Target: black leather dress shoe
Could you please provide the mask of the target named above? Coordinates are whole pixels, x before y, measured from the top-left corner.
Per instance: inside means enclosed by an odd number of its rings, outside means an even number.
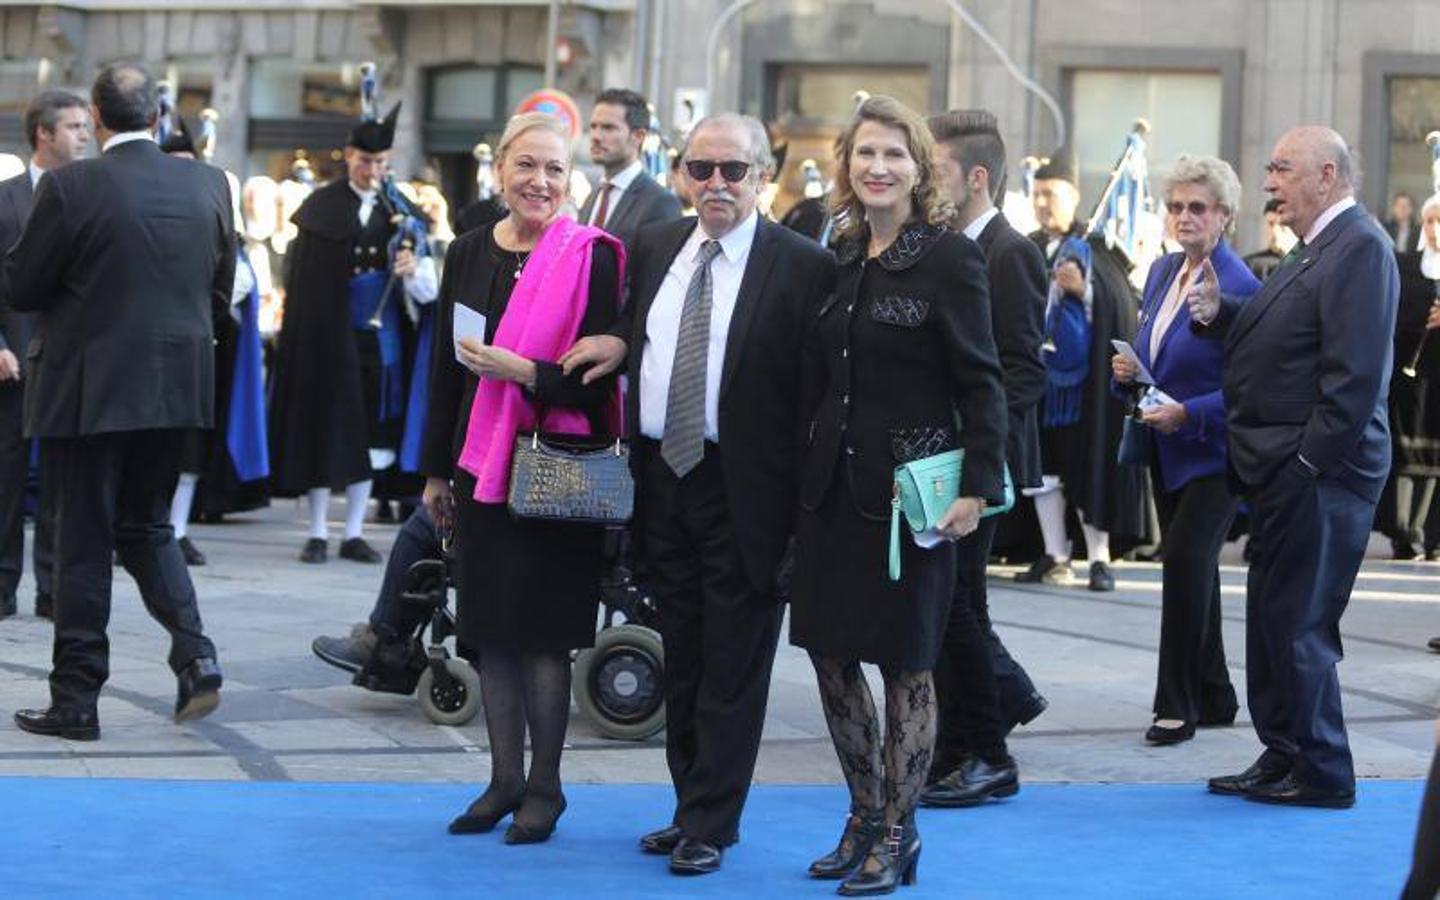
[[[1434,652],[1440,653],[1440,637],[1434,637],[1429,640],[1427,645],[1430,650]]]
[[[689,875],[707,874],[720,870],[724,851],[722,847],[687,837],[682,837],[671,853],[669,865],[671,871],[676,874]]]
[[[383,562],[383,557],[376,551],[361,537],[355,537],[344,540],[340,546],[339,557],[353,561],[372,564]]]
[[[642,836],[639,841],[641,850],[647,854],[668,855],[672,853],[677,845],[683,837],[683,833],[677,825],[671,824]]]
[[[17,610],[17,602],[14,592],[7,592],[0,595],[0,619],[7,618],[16,614]]]
[[[1269,804],[1341,809],[1353,807],[1355,803],[1355,790],[1328,790],[1314,787],[1299,780],[1293,772],[1279,781],[1256,785],[1246,792],[1245,799]]]
[[[220,703],[219,691],[223,681],[221,671],[215,659],[200,657],[191,662],[178,676],[177,698],[174,719],[177,723],[199,719],[209,715]]]
[[[302,563],[317,564],[326,562],[328,554],[327,542],[320,538],[310,538],[305,542],[300,553],[299,558]]]
[[[53,619],[53,598],[49,593],[37,592],[35,599],[35,615],[42,618]]]
[[[1159,745],[1167,745],[1180,743],[1193,739],[1196,728],[1194,723],[1186,722],[1177,727],[1167,727],[1154,724],[1147,729],[1144,738],[1148,743]]]
[[[193,567],[202,566],[206,565],[207,560],[204,554],[196,548],[187,536],[179,538],[177,542],[187,565]]]
[[[1288,768],[1267,768],[1258,761],[1244,771],[1236,775],[1220,776],[1208,780],[1208,790],[1213,793],[1227,795],[1246,795],[1257,786],[1271,784],[1281,781],[1289,774]]]
[[[1112,570],[1108,564],[1098,561],[1092,563],[1089,570],[1088,589],[1097,592],[1111,592],[1115,590],[1115,582]]]
[[[53,708],[43,710],[21,709],[14,714],[14,721],[21,730],[37,735],[58,737],[69,740],[88,741],[98,740],[100,736],[98,717],[95,711]]]
[[[978,757],[970,757],[956,769],[934,784],[927,787],[921,792],[920,803],[924,807],[953,808],[981,805],[990,799],[1014,796],[1019,790],[1018,768],[1013,759],[1008,759],[1002,764],[992,764]]]

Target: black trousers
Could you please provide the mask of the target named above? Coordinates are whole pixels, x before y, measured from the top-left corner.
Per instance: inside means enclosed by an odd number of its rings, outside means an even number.
[[[753,776],[762,731],[782,611],[771,591],[758,591],[746,574],[733,533],[718,447],[708,443],[704,460],[681,480],[661,458],[655,442],[645,442],[640,492],[643,507],[644,551],[665,649],[667,720],[667,759],[678,799],[673,822],[694,839],[725,845],[737,841],[740,816]]]
[[[216,657],[215,647],[204,635],[193,585],[169,521],[170,501],[177,481],[182,431],[152,430],[69,438],[47,438],[41,440],[41,464],[45,475],[43,504],[53,511],[55,536],[54,597],[55,637],[50,685],[53,706],[93,711],[108,673],[108,642],[106,631],[110,612],[113,552],[135,580],[148,611],[171,635],[170,667],[177,673],[198,657]]]
[[[1018,711],[1034,700],[1035,688],[1022,667],[1010,656],[991,626],[988,608],[986,569],[1000,517],[983,518],[975,532],[956,543],[957,565],[956,586],[934,678],[939,714],[935,759],[931,772],[936,778],[949,773],[967,754],[975,754],[995,764],[1008,758],[1004,736],[1018,719]]]
[[[1354,769],[1346,732],[1336,665],[1343,656],[1339,624],[1361,565],[1376,506],[1329,477],[1312,478],[1292,459],[1265,485],[1246,494],[1252,517],[1252,557],[1247,586],[1247,699],[1257,734],[1266,748],[1266,766],[1290,765],[1303,782],[1325,790],[1354,790]]]
[[[441,536],[423,505],[417,507],[399,530],[388,556],[380,590],[369,619],[372,629],[389,638],[412,636],[429,614],[423,606],[406,603],[401,597],[410,567],[419,561],[444,558]]]
[[[1238,505],[1222,474],[1194,479],[1172,493],[1157,489],[1155,497],[1164,545],[1161,629],[1157,683],[1153,709],[1157,719],[1174,719],[1190,723],[1232,720],[1239,706],[1226,666],[1221,629],[1221,607],[1218,559]],[[1162,484],[1157,469],[1154,484]]]
[[[16,592],[23,570],[24,548],[24,515],[32,443],[22,433],[23,384],[19,382],[0,383],[0,596],[10,595]],[[36,526],[32,549],[33,568],[38,593],[51,594],[51,525],[42,505],[37,505]]]
[[[1433,900],[1440,892],[1440,747],[1436,747],[1420,813],[1415,842],[1412,868],[1401,900]]]

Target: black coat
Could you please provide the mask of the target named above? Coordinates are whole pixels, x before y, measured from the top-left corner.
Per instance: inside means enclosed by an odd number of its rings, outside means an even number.
[[[1395,357],[1389,396],[1394,448],[1393,454],[1397,473],[1409,476],[1440,476],[1440,335],[1431,330],[1428,340],[1424,326],[1432,304],[1440,294],[1440,284],[1424,276],[1420,268],[1421,254],[1397,254],[1400,279],[1400,292],[1394,346]],[[1420,350],[1414,379],[1400,371],[1416,358],[1416,349]]]
[[[1036,245],[1016,230],[1001,213],[994,216],[976,239],[987,260],[994,339],[1003,370],[1006,404],[1009,415],[1006,458],[1017,488],[1040,486],[1041,478],[1038,408],[1046,389],[1046,372],[1039,352],[1043,339],[1047,286],[1044,256]]]
[[[728,332],[719,397],[719,427],[725,488],[738,549],[754,588],[768,593],[774,589],[782,557],[794,527],[801,416],[800,388],[801,354],[806,327],[834,287],[834,257],[819,245],[760,217]],[[674,259],[698,223],[694,216],[641,230],[631,251],[628,276],[631,291],[626,310],[612,333],[627,340],[629,347],[626,423],[638,435],[640,372],[649,310]],[[643,443],[630,458],[638,478],[645,468]]]
[[[1247,303],[1223,296],[1220,316],[1208,327],[1194,326],[1199,331],[1225,339],[1224,394],[1227,408],[1228,458],[1232,479],[1243,489],[1261,488],[1300,453],[1314,467],[1374,504],[1392,466],[1387,406],[1399,288],[1395,254],[1390,241],[1359,204],[1341,213],[1295,261],[1279,269]]]
[[[31,208],[33,193],[29,171],[0,182],[0,252],[7,251],[17,243],[23,230]],[[8,349],[23,360],[34,323],[34,314],[19,312],[9,308],[0,295],[0,350]]]
[[[26,434],[35,437],[71,437],[133,430],[209,427],[213,424],[214,362],[213,315],[229,304],[236,258],[229,187],[220,169],[166,155],[150,140],[119,144],[96,159],[78,161],[49,173],[41,180],[23,237],[5,258],[5,301],[16,309],[39,311],[35,332],[27,351]]]
[[[966,450],[960,494],[1002,502],[1006,425],[1001,371],[993,339],[985,259],[974,241],[942,227],[911,224],[881,255],[866,261],[864,234],[842,245],[835,294],[822,310],[812,340],[807,342],[805,383],[807,396],[813,398],[801,485],[801,506],[815,511],[835,484],[837,467],[845,467],[857,513],[867,518],[889,520],[895,465],[957,447]],[[849,353],[851,340],[860,342],[862,330],[867,354]]]

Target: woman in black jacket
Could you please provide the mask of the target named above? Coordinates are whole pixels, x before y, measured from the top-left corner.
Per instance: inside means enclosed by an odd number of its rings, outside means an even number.
[[[930,764],[936,721],[931,672],[938,654],[957,573],[952,542],[974,530],[985,505],[1002,501],[1006,413],[991,325],[986,262],[976,243],[944,227],[951,213],[933,161],[934,142],[921,117],[893,99],[878,96],[863,103],[840,145],[834,205],[840,235],[838,292],[823,307],[807,341],[805,396],[810,411],[797,534],[790,640],[812,656],[828,722],[851,795],[851,814],[837,850],[810,866],[815,878],[845,878],[840,894],[888,893],[913,878],[920,845],[912,814]],[[906,534],[901,544],[902,578],[892,582],[886,574],[895,465],[957,448],[966,452],[959,496],[939,523],[940,546],[925,550]],[[878,663],[885,681],[887,721],[883,749],[875,708],[860,662]]]

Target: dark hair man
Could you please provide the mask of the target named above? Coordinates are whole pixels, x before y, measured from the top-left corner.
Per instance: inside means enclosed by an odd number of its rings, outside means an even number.
[[[1014,229],[995,205],[1006,171],[1006,150],[994,114],[984,110],[960,110],[933,116],[927,121],[940,147],[939,167],[957,211],[953,225],[978,244],[987,257],[994,337],[1004,370],[1004,385],[1009,416],[1007,462],[1017,487],[1038,487],[1041,483],[1038,406],[1045,393],[1046,373],[1040,356],[1047,289],[1044,258],[1036,244]],[[1004,737],[1016,724],[1030,721],[1047,706],[1024,670],[1008,653],[989,622],[985,572],[999,519],[985,517],[975,532],[959,541],[956,591],[935,678],[940,718],[932,780],[920,797],[926,806],[970,806],[1018,791],[1018,768],[1007,752]]]
[[[4,298],[0,295],[0,620],[17,612],[16,592],[23,569],[23,530],[24,508],[32,443],[24,437],[22,416],[24,371],[20,359],[25,355],[34,324],[34,314],[4,310]],[[34,98],[24,116],[25,134],[33,152],[27,171],[0,184],[0,247],[12,247],[19,238],[29,213],[34,191],[43,173],[81,158],[89,139],[88,105],[84,99],[67,91],[47,91]],[[38,515],[33,555],[37,591],[35,599],[36,615],[47,617],[51,614],[50,541],[51,519],[42,512]]]
[[[647,225],[681,218],[679,200],[663,188],[645,171],[640,157],[650,126],[650,111],[645,98],[633,91],[622,89],[607,89],[598,96],[589,124],[591,160],[603,168],[603,178],[580,212],[580,222],[604,229],[618,237],[630,248],[637,232]]]
[[[177,478],[183,430],[213,425],[213,310],[229,301],[236,260],[229,188],[220,170],[163,155],[150,133],[158,113],[154,80],[142,66],[124,63],[104,69],[94,84],[91,106],[102,156],[58,168],[41,179],[24,233],[3,264],[5,302],[39,315],[27,355],[34,368],[26,378],[25,432],[39,439],[44,480],[42,504],[55,515],[55,632],[49,708],[16,712],[16,724],[30,733],[80,740],[98,739],[97,699],[109,672],[107,638],[113,554],[136,580],[148,611],[171,635],[170,665],[178,677],[176,721],[200,718],[217,707],[222,679],[214,646],[203,632],[195,591],[168,520],[169,497]],[[107,240],[78,240],[80,234],[103,234]]]

